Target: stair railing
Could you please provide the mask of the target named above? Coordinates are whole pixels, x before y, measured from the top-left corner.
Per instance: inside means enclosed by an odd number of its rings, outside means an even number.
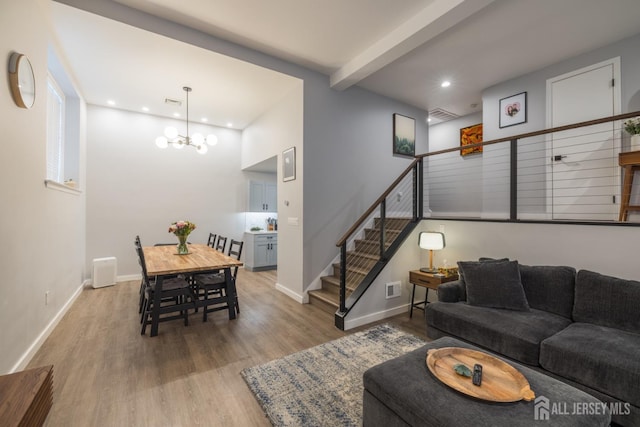
[[[344,330],[344,318],[357,302],[405,238],[419,222],[423,215],[422,208],[423,183],[422,174],[423,158],[416,158],[403,172],[361,216],[336,244],[340,249],[340,300],[339,309],[335,316],[336,326]],[[368,236],[377,236],[377,242],[374,248],[364,238]],[[354,255],[355,249],[361,249],[364,255]]]

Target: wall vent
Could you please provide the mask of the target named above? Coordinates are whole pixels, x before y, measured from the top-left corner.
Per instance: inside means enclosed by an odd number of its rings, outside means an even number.
[[[431,120],[430,124],[434,124],[443,122],[455,119],[459,117],[459,116],[455,114],[440,108],[436,108],[428,112],[428,113]]]
[[[182,102],[178,100],[167,98],[165,98],[165,103],[174,106],[178,106],[179,108],[182,104]]]
[[[401,282],[399,281],[395,281],[397,282],[393,282],[387,283],[385,288],[386,290],[386,299],[394,298],[397,297],[401,296]]]

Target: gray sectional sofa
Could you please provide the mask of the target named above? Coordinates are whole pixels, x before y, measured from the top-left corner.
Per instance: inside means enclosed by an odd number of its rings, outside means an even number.
[[[614,422],[624,426],[640,426],[640,282],[612,277],[564,266],[528,266],[519,264],[515,261],[481,259],[481,261],[459,263],[460,280],[441,285],[438,289],[438,302],[429,303],[426,308],[427,335],[434,339],[451,336],[501,354],[515,361],[523,363],[586,392],[609,404]]]

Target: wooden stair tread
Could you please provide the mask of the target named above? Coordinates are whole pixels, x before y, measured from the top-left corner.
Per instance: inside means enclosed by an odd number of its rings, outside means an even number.
[[[324,289],[319,289],[317,290],[313,290],[309,291],[309,295],[323,301],[325,303],[335,307],[337,310],[339,307],[339,299],[338,295],[328,291]]]
[[[320,279],[324,282],[327,282],[333,285],[339,289],[340,287],[340,279],[334,276],[324,276]],[[346,284],[347,290],[347,294],[350,292],[354,291],[356,287],[359,283],[355,284],[351,282],[347,282]],[[336,296],[339,292],[335,292]]]

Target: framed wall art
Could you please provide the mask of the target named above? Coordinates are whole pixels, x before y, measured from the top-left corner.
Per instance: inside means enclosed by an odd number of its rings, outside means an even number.
[[[523,92],[518,94],[500,99],[499,104],[499,127],[501,128],[526,123],[527,119],[527,92]]]
[[[398,155],[414,157],[415,155],[415,119],[395,113],[393,115],[393,154]]]
[[[483,150],[483,146],[474,147],[468,148],[463,148],[463,147],[483,142],[483,124],[481,123],[466,127],[460,129],[460,155],[463,156],[476,153],[482,153]]]
[[[295,180],[296,175],[295,160],[295,147],[290,148],[283,151],[282,162],[283,166],[283,180],[284,182],[288,181]]]

